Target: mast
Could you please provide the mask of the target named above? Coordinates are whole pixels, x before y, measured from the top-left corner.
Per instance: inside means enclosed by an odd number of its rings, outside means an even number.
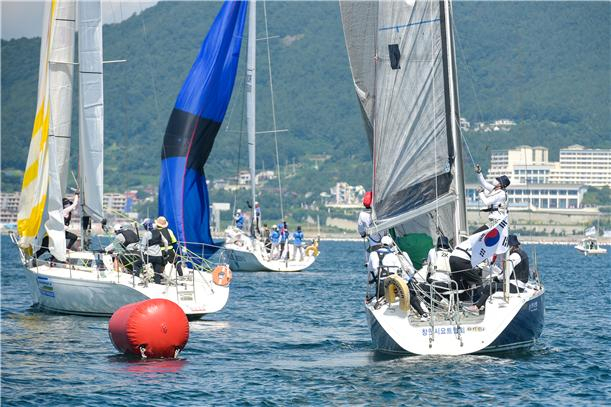
[[[454,46],[452,30],[451,8],[448,0],[443,0],[443,8],[444,28],[445,48],[448,77],[447,81],[450,105],[449,118],[449,129],[451,133],[454,149],[455,180],[456,194],[456,207],[455,234],[458,244],[460,234],[467,234],[464,174],[462,152],[462,142],[459,130],[457,124],[459,120],[458,101],[458,96],[456,86],[456,72]]]
[[[251,234],[254,235],[256,214],[255,202],[256,190],[256,159],[255,155],[256,129],[256,110],[255,106],[256,100],[256,0],[249,0],[248,38],[247,64],[246,71],[246,96],[247,110],[246,115],[248,140],[249,166],[251,181],[251,200],[252,204],[251,223]]]

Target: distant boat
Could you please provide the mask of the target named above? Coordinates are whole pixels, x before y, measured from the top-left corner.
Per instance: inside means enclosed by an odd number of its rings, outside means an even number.
[[[183,277],[177,277],[174,265],[166,265],[166,284],[157,284],[150,280],[150,276],[127,274],[113,256],[93,250],[90,245],[91,221],[104,222],[104,213],[102,204],[103,180],[104,96],[103,91],[102,12],[101,1],[89,0],[79,2],[59,0],[45,3],[39,71],[37,110],[20,200],[18,220],[18,234],[11,234],[12,241],[18,246],[27,281],[36,306],[45,310],[62,313],[96,316],[110,316],[123,305],[151,298],[165,298],[178,304],[191,320],[223,309],[228,297],[229,287],[225,274],[219,279],[222,269],[216,274],[206,265],[184,258]],[[69,168],[71,123],[72,91],[76,28],[79,33],[78,50],[79,92],[79,164],[81,227],[81,246],[79,251],[66,250],[62,199],[66,187]],[[217,23],[208,35],[216,42],[234,38],[230,27],[219,28]],[[51,259],[34,258],[33,251],[39,248],[45,232],[48,236]],[[222,9],[217,20],[237,12],[230,6]]]
[[[399,249],[396,265],[379,267],[377,276],[368,286],[365,308],[374,347],[379,351],[400,354],[437,355],[456,355],[530,348],[536,341],[543,330],[545,290],[538,278],[531,279],[520,293],[510,293],[511,262],[506,261],[502,290],[491,295],[483,314],[472,315],[462,308],[457,285],[450,277],[448,268],[439,263],[436,272],[444,273],[449,281],[445,287],[419,279],[421,261],[437,237],[447,237],[452,247],[465,240],[467,233],[461,136],[458,128],[459,114],[451,4],[446,1],[388,1],[370,2],[340,1],[340,10],[356,93],[360,102],[373,160],[373,223],[368,232],[390,233]],[[503,241],[497,227],[470,237],[494,246]],[[417,301],[429,310],[421,316],[409,309],[412,289]],[[474,248],[472,262],[483,252]],[[481,265],[485,275],[495,267]],[[415,265],[408,264],[407,255]]]
[[[586,256],[590,255],[607,254],[607,249],[600,247],[598,242],[595,237],[588,237],[580,241],[579,245],[574,246],[578,251],[582,253]]]
[[[304,256],[297,260],[288,258],[290,254],[290,247],[286,259],[274,259],[267,250],[264,241],[256,237],[255,225],[256,213],[256,174],[255,170],[256,158],[255,150],[256,136],[256,1],[252,0],[249,3],[249,17],[248,50],[246,68],[246,113],[249,154],[249,166],[251,182],[251,192],[252,206],[250,231],[244,231],[232,226],[226,230],[225,250],[221,255],[228,263],[231,269],[235,271],[268,271],[289,272],[302,271],[313,264],[318,254],[317,242],[304,249]],[[285,244],[290,245],[288,239]]]

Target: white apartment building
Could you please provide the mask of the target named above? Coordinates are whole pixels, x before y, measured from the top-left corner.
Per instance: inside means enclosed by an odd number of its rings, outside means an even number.
[[[589,149],[579,145],[574,145],[560,150],[558,163],[549,161],[548,149],[544,147],[521,146],[514,149],[502,151],[494,151],[491,156],[491,162],[488,177],[494,178],[504,174],[508,176],[514,184],[539,184],[544,183],[585,185],[598,187],[611,186],[611,149]]]
[[[334,197],[334,201],[328,202],[326,206],[331,207],[359,207],[362,205],[360,201],[365,192],[364,186],[360,185],[356,186],[352,186],[345,182],[338,182],[335,187],[331,189],[331,196]]]
[[[2,192],[0,195],[0,223],[4,224],[9,223],[16,223],[17,221],[18,209],[20,196],[19,192],[10,193]]]

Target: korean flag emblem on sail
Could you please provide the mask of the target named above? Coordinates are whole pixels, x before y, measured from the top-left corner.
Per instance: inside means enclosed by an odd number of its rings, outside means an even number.
[[[485,260],[490,259],[496,254],[500,254],[505,253],[508,249],[508,219],[506,215],[505,217],[492,227],[475,235],[470,236],[469,240],[471,241],[472,249],[472,253],[471,262],[472,266],[476,266]]]

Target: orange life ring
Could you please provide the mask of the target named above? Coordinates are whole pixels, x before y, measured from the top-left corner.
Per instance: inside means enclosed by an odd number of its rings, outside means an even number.
[[[214,284],[221,286],[228,286],[232,279],[232,273],[228,265],[222,264],[218,264],[214,269],[212,273],[212,277]]]

